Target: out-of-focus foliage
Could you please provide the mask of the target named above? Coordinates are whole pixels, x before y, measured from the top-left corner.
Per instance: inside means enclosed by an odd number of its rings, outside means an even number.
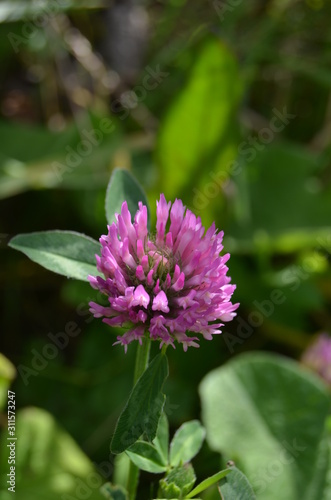
[[[73,498],[83,494],[94,500],[103,500],[99,489],[103,482],[103,478],[96,472],[93,465],[70,436],[57,426],[52,416],[45,411],[37,408],[32,407],[20,411],[17,416],[17,438],[18,442],[16,464],[15,463],[17,485],[15,493],[16,498],[29,500],[40,498],[51,500],[61,498]],[[6,471],[8,467],[8,450],[5,437],[3,436],[0,459],[2,482],[0,493],[3,500],[10,499],[13,493],[7,490],[7,483]]]
[[[170,376],[165,385],[166,410],[172,431],[185,421],[199,418],[200,406],[196,388],[204,375],[239,352],[263,349],[298,358],[318,330],[331,331],[331,274],[330,270],[331,230],[331,134],[330,91],[331,87],[330,4],[326,0],[212,1],[190,2],[184,0],[133,2],[74,2],[67,0],[1,2],[0,6],[0,185],[1,221],[0,230],[2,307],[1,330],[2,350],[19,370],[13,385],[19,409],[32,404],[50,413],[96,464],[109,460],[109,441],[132,382],[134,347],[124,356],[119,347],[111,347],[119,332],[91,319],[87,303],[97,298],[88,284],[53,275],[6,246],[14,234],[50,230],[73,230],[90,235],[96,240],[107,231],[103,205],[107,183],[115,166],[129,169],[147,191],[152,218],[160,191],[169,198],[181,197],[190,209],[201,216],[204,226],[215,220],[216,226],[225,231],[225,251],[231,251],[229,265],[240,307],[237,318],[225,328],[223,335],[184,354],[178,349],[170,354]],[[219,455],[204,445],[194,465],[199,481],[219,471]],[[149,496],[148,478],[142,476],[140,496]],[[65,333],[72,322],[79,334],[70,337]]]
[[[208,374],[201,383],[200,390],[202,400],[203,418],[207,431],[207,439],[211,448],[234,460],[246,473],[258,498],[273,500],[279,498],[279,490],[289,499],[327,499],[330,495],[329,471],[330,471],[329,438],[326,428],[326,421],[330,408],[330,396],[326,388],[316,377],[302,369],[294,362],[264,354],[247,354]]]
[[[16,372],[15,368],[12,364],[4,355],[0,353],[0,409],[4,408],[7,403],[7,392],[13,379],[15,378]]]
[[[242,82],[239,77],[238,65],[233,53],[216,38],[205,42],[197,54],[187,82],[165,116],[163,123],[160,129],[157,153],[162,181],[162,187],[169,198],[181,197],[185,203],[192,204],[192,194],[204,187],[211,172],[216,176],[224,170],[227,175],[225,168],[236,156],[236,148],[238,140],[238,126],[236,118],[237,110],[242,88]]]

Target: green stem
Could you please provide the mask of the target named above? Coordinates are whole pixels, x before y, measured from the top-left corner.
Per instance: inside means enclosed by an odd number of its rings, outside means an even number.
[[[138,344],[136,356],[136,361],[134,375],[134,385],[135,385],[148,366],[150,349],[151,342],[149,338],[143,338],[142,345]],[[129,495],[129,500],[135,500],[136,496],[136,492],[138,484],[139,474],[139,468],[134,464],[130,461],[129,471],[128,475],[127,488]]]
[[[151,341],[149,338],[144,338],[142,342],[142,345],[138,344],[136,355],[136,359],[134,375],[134,385],[135,385],[142,374],[143,374],[147,367],[149,363],[149,355],[150,351]]]

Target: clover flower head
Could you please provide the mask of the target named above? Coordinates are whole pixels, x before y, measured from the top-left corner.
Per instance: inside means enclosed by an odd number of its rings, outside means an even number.
[[[235,288],[227,274],[229,254],[221,256],[223,232],[216,232],[214,223],[206,232],[200,219],[184,206],[181,200],[176,199],[171,206],[162,193],[157,204],[156,236],[149,234],[147,226],[147,207],[140,202],[133,224],[126,201],[122,204],[121,213],[116,215],[116,221],[108,226],[108,234],[101,237],[101,256],[96,255],[98,271],[105,276],[89,276],[90,285],[108,297],[109,306],[105,307],[90,301],[90,311],[111,326],[123,326],[128,328],[127,332],[117,337],[117,343],[123,345],[126,351],[128,344],[137,339],[141,344],[144,335],[160,342],[160,348],[165,344],[175,346],[175,342],[182,343],[185,352],[189,346],[198,347],[199,336],[211,341],[213,335],[221,333],[220,327],[236,315],[235,311],[240,304],[231,304],[231,297]]]

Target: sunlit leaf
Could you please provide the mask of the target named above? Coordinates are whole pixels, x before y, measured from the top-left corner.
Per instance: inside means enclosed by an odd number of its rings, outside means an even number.
[[[206,432],[198,420],[184,423],[176,432],[170,445],[170,463],[173,467],[189,461],[197,454],[200,449],[205,438]]]
[[[24,253],[33,261],[54,272],[68,277],[83,280],[87,280],[88,275],[99,275],[96,267],[95,254],[100,253],[100,246],[98,242],[82,234],[70,231],[55,231],[38,232],[18,235],[11,239],[9,246]]]
[[[179,193],[185,202],[185,192],[189,194],[186,201],[197,211],[204,210],[212,200],[215,204],[215,196],[219,200],[222,193],[221,185],[228,176],[231,170],[230,166],[237,153],[235,146],[237,141],[238,128],[236,122],[236,112],[241,93],[241,82],[239,78],[237,63],[231,51],[218,40],[213,39],[205,42],[197,53],[192,71],[187,83],[181,91],[168,111],[160,131],[157,150],[157,154],[162,174],[162,189],[168,197],[175,198]],[[207,183],[212,184],[213,192],[211,197],[203,191]],[[208,217],[208,212],[203,214]]]
[[[163,462],[163,457],[159,453],[157,449],[150,443],[142,441],[137,441],[134,445],[125,451],[135,465],[140,469],[148,472],[155,473],[161,473],[165,471],[167,464]]]

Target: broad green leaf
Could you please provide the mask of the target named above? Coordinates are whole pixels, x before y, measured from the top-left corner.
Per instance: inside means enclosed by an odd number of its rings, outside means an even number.
[[[326,453],[318,451],[325,448],[325,423],[330,407],[330,396],[326,387],[318,378],[295,362],[283,357],[264,353],[253,353],[239,356],[222,367],[211,372],[203,380],[200,386],[200,392],[202,403],[202,419],[207,431],[207,440],[211,449],[238,462],[252,485],[258,499],[269,500],[278,500],[280,490],[283,497],[293,500],[321,500],[325,486],[328,466]]]
[[[170,499],[174,498],[181,499],[186,498],[186,496],[191,490],[196,480],[196,476],[193,468],[191,464],[185,464],[182,466],[176,467],[169,472],[165,478],[160,480],[160,495],[165,498]]]
[[[148,214],[148,224],[150,224],[150,212],[146,196],[143,190],[131,173],[124,169],[114,169],[107,188],[105,204],[106,216],[108,223],[110,224],[115,221],[115,214],[121,213],[122,202],[127,201],[129,212],[130,210],[132,221],[138,209],[138,202],[140,202],[147,206]]]
[[[189,493],[186,498],[190,499],[191,498],[195,497],[197,494],[202,492],[211,486],[216,483],[229,474],[230,470],[231,469],[225,469],[204,480]]]
[[[135,444],[126,451],[127,454],[132,461],[138,468],[148,472],[155,473],[161,473],[165,471],[167,467],[167,463],[164,463],[163,458],[159,453],[157,449],[150,443],[138,440]]]
[[[256,497],[245,475],[239,470],[235,467],[229,467],[230,473],[223,478],[218,485],[219,491],[223,500],[255,500]]]
[[[237,61],[228,47],[216,39],[209,39],[203,43],[195,57],[192,71],[185,86],[181,90],[168,112],[160,129],[156,153],[160,166],[162,178],[162,189],[167,197],[172,199],[179,195],[186,202],[196,211],[203,210],[210,200],[205,201],[204,189],[208,183],[216,187],[216,195],[222,196],[222,190],[220,186],[229,175],[227,168],[235,158],[237,151],[238,128],[236,114],[242,91],[242,85],[239,77]],[[209,217],[209,211],[204,211],[204,216]],[[189,193],[189,197],[185,200],[185,193]]]
[[[17,412],[16,425],[16,487],[15,494],[7,490],[7,475],[9,470],[8,459],[8,449],[2,441],[0,448],[0,468],[1,472],[0,483],[0,500],[11,500],[13,497],[18,500],[35,500],[39,499],[56,500],[72,500],[84,497],[90,500],[100,500],[104,499],[99,490],[104,480],[99,474],[89,459],[67,433],[61,429],[50,414],[39,408],[31,407]],[[2,438],[9,444],[4,432]],[[109,463],[109,475],[113,465]]]
[[[157,450],[162,458],[164,464],[168,464],[169,432],[169,426],[167,417],[164,411],[160,418],[159,422],[156,436],[153,442],[154,445]]]
[[[124,409],[119,418],[111,444],[111,452],[117,454],[126,450],[131,446],[145,433],[150,442],[155,438],[159,421],[165,400],[165,396],[162,392],[163,385],[168,375],[168,364],[166,356],[161,353],[154,358],[146,370],[139,379],[133,389]]]
[[[9,388],[11,383],[16,375],[16,370],[13,364],[0,352],[0,409],[4,409],[7,401],[7,392]]]
[[[9,246],[24,253],[33,261],[54,272],[68,277],[87,281],[88,275],[100,275],[96,267],[95,254],[100,253],[100,244],[91,238],[79,233],[68,231],[56,231],[38,232],[18,235],[11,239]]]
[[[189,462],[199,451],[205,438],[206,432],[198,420],[184,423],[176,432],[170,445],[170,464],[173,466],[177,466],[183,463]]]
[[[115,486],[110,483],[107,483],[102,486],[101,491],[101,492],[106,499],[111,500],[128,500],[128,494],[124,489],[123,487],[115,485]]]

